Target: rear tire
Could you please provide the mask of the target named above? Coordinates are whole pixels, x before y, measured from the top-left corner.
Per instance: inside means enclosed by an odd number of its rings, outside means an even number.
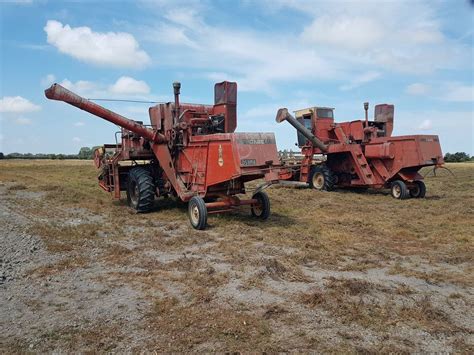
[[[207,224],[207,219],[208,213],[207,208],[205,202],[200,196],[195,196],[191,198],[188,204],[188,216],[191,224],[194,228],[198,230],[204,230]]]
[[[409,189],[409,193],[412,198],[424,198],[426,193],[426,187],[423,181],[419,180],[415,181],[414,180],[415,186]]]
[[[259,191],[252,196],[252,200],[253,199],[259,200],[257,205],[252,205],[251,208],[251,212],[252,216],[258,218],[258,219],[267,220],[270,215],[270,201],[268,196],[265,192],[261,191]]]
[[[128,178],[127,195],[127,199],[128,205],[140,213],[150,211],[153,207],[155,192],[155,187],[153,179],[149,171],[141,167],[137,167],[130,170]]]
[[[325,165],[315,166],[311,167],[308,181],[311,188],[318,190],[330,191],[334,189],[336,182],[336,177],[332,171]]]
[[[398,180],[391,182],[391,194],[393,198],[403,200],[408,198],[409,196],[409,192],[406,185],[403,181],[399,180]]]

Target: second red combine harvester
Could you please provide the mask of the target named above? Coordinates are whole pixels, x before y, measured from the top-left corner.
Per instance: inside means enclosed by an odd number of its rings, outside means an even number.
[[[392,136],[394,116],[394,106],[386,104],[375,105],[374,121],[368,121],[368,103],[364,103],[365,120],[335,123],[332,108],[316,107],[296,111],[296,119],[285,108],[279,109],[276,119],[277,122],[287,121],[298,130],[298,145],[301,149],[302,161],[283,170],[280,175],[280,180],[292,180],[309,183],[310,187],[320,190],[331,190],[337,187],[370,188],[390,188],[392,196],[398,199],[425,197],[426,188],[419,171],[422,167],[439,165],[444,163],[438,136],[428,135]],[[322,163],[314,159],[318,154],[323,156]]]
[[[175,196],[188,204],[189,219],[195,229],[205,229],[208,213],[226,212],[242,205],[249,205],[253,216],[262,219],[268,218],[270,211],[270,203],[267,195],[261,188],[256,190],[251,199],[239,199],[236,195],[246,192],[244,184],[249,181],[264,178],[268,184],[278,181],[279,160],[274,133],[234,133],[237,125],[236,109],[237,99],[237,83],[223,82],[215,85],[215,105],[183,104],[179,103],[180,83],[173,83],[175,102],[155,105],[149,109],[150,125],[145,125],[141,122],[131,120],[79,96],[58,84],[54,84],[44,92],[48,99],[63,101],[113,123],[121,127],[121,143],[107,144],[95,151],[95,163],[99,171],[99,185],[106,191],[113,193],[115,198],[120,198],[122,191],[126,191],[128,204],[138,212],[147,212],[153,208],[155,197]]]

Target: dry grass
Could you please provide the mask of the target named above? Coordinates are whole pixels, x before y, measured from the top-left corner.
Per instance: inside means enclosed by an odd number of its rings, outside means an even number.
[[[147,316],[152,328],[159,330],[156,334],[156,339],[151,340],[147,347],[157,351],[197,351],[205,349],[212,351],[273,351],[278,350],[270,345],[271,330],[263,320],[253,315],[224,307],[217,308],[207,303],[194,303],[183,305],[175,298],[156,299],[151,312]]]
[[[272,216],[265,224],[252,219],[246,209],[229,215],[210,216],[208,230],[199,233],[189,226],[185,206],[178,206],[170,200],[158,201],[154,212],[138,215],[130,211],[122,201],[114,201],[96,185],[96,172],[89,161],[0,161],[0,182],[7,185],[5,198],[18,214],[28,219],[24,232],[40,237],[48,253],[59,257],[58,261],[31,269],[30,276],[34,279],[67,277],[68,273],[78,273],[111,290],[124,284],[139,293],[150,305],[140,310],[135,323],[116,319],[102,326],[92,320],[78,331],[67,327],[43,330],[44,352],[52,349],[94,351],[128,350],[187,351],[252,351],[404,352],[438,350],[425,344],[442,344],[441,351],[470,352],[474,327],[468,311],[471,307],[469,289],[474,283],[473,257],[474,253],[474,164],[455,164],[448,166],[455,172],[455,179],[440,171],[440,176],[426,180],[428,190],[426,199],[394,200],[385,192],[354,193],[340,190],[329,193],[293,188],[272,187],[268,190],[272,206]],[[26,350],[17,339],[6,348]],[[427,337],[420,341],[420,331]]]
[[[49,276],[55,275],[62,272],[67,271],[88,265],[90,261],[86,258],[81,256],[77,256],[73,257],[67,257],[64,259],[55,263],[42,266],[33,269],[28,273],[34,277],[42,278],[46,278]]]
[[[413,297],[404,299],[404,303],[398,301],[401,300],[391,296],[392,290],[383,286],[375,285],[363,280],[343,280],[331,279],[324,290],[315,290],[309,293],[304,293],[299,297],[303,303],[311,307],[319,307],[340,319],[346,324],[358,324],[362,327],[380,331],[390,326],[407,326],[417,328],[433,334],[444,333],[450,334],[458,332],[469,331],[463,327],[457,325],[452,321],[447,313],[433,305],[429,297],[425,296],[420,298]],[[374,298],[374,290],[387,293]]]

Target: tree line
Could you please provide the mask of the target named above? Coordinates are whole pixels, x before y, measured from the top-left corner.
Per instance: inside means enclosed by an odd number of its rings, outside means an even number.
[[[474,156],[470,156],[470,155],[464,152],[457,152],[453,154],[449,153],[446,153],[444,157],[445,162],[461,162],[474,161]]]
[[[60,159],[58,160],[68,159],[91,160],[94,156],[94,152],[97,147],[82,147],[77,154],[60,154],[62,153],[56,154],[55,153],[49,154],[39,153],[35,154],[29,153],[19,153],[15,152],[7,154],[0,152],[0,159],[54,159],[52,160]]]
[[[15,153],[17,152],[6,154],[0,152],[0,159],[60,159],[58,160],[66,159],[70,159],[91,160],[94,156],[94,152],[97,147],[82,147],[77,154],[49,154],[39,153],[35,154],[29,153]],[[444,157],[445,162],[461,162],[474,161],[474,157],[464,152],[458,152],[454,153],[446,153]],[[279,151],[280,157],[284,159],[293,157],[295,153],[299,155],[300,151],[294,152],[291,150],[285,150],[287,149]]]

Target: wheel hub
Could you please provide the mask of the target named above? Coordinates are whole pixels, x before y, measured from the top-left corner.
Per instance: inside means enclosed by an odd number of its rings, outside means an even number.
[[[317,173],[313,175],[313,184],[314,188],[318,189],[322,189],[324,185],[324,178],[323,174],[319,173]]]
[[[257,216],[261,216],[263,212],[263,208],[262,203],[259,199],[258,203],[252,206],[255,214]]]
[[[198,205],[193,205],[191,209],[191,219],[193,223],[193,224],[197,224],[199,220],[199,210],[197,206]]]
[[[394,196],[397,198],[399,198],[401,194],[401,189],[399,185],[395,185],[393,188]]]

